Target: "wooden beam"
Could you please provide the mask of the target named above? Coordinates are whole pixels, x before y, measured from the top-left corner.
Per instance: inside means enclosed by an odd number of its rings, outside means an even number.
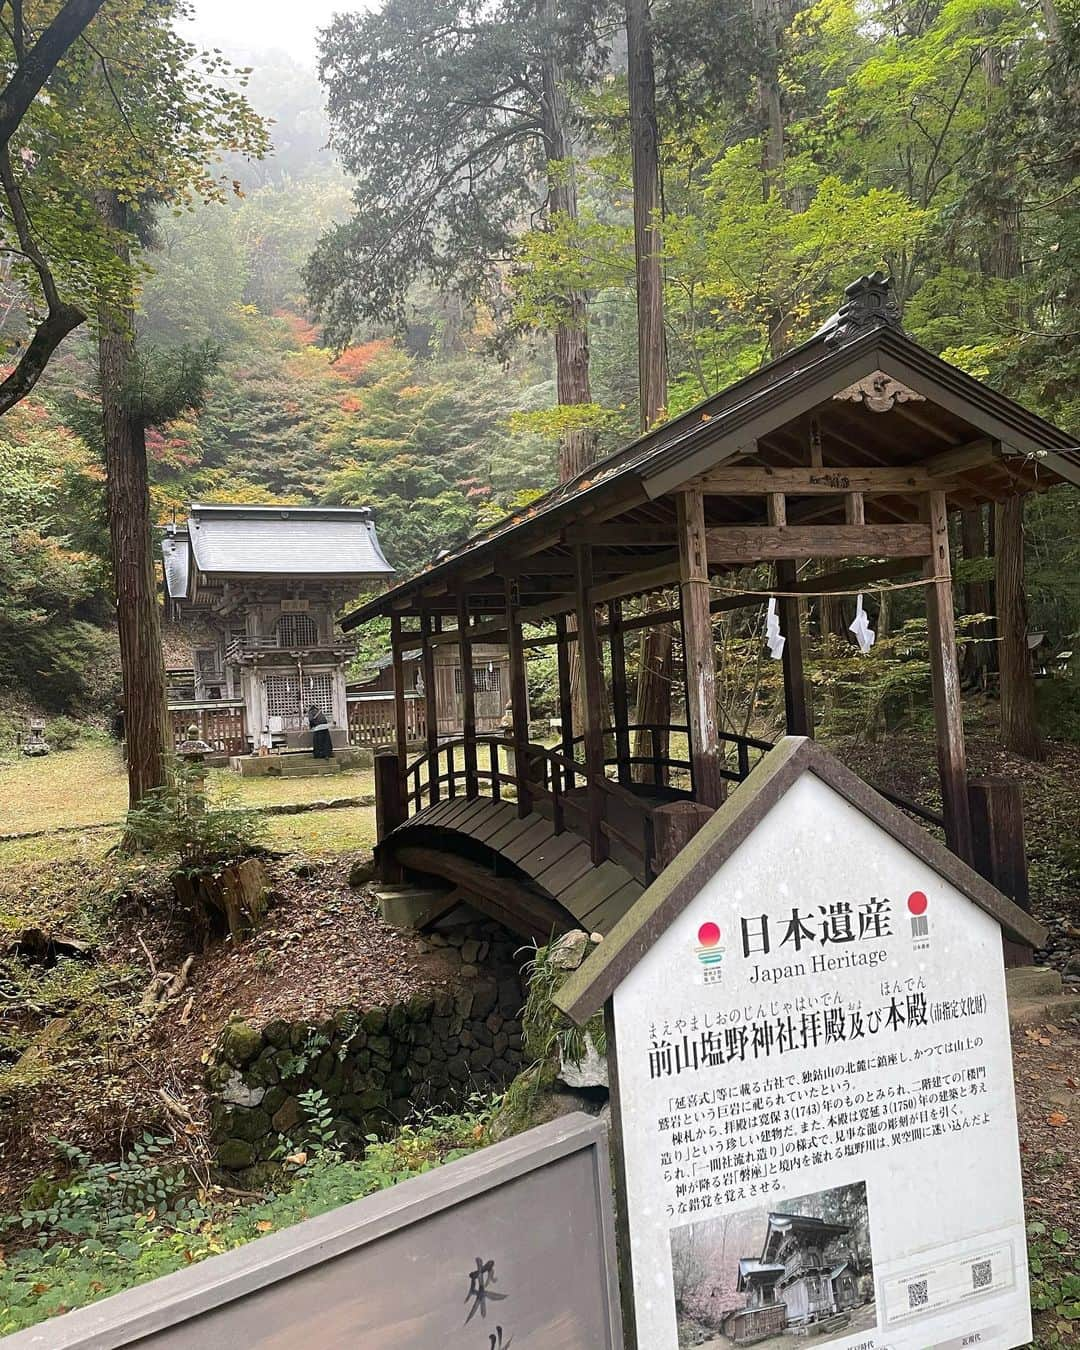
[[[627,574],[606,583],[592,586],[590,593],[590,601],[595,605],[601,604],[613,599],[622,599],[675,584],[680,580],[680,563],[671,563],[660,567]]]
[[[461,593],[458,602],[458,629],[457,633],[461,665],[462,705],[466,796],[475,797],[478,793],[477,750],[476,737],[475,694],[472,655],[472,636],[470,632],[468,597]]]
[[[562,531],[567,544],[587,543],[595,547],[674,546],[676,541],[676,527],[673,521],[670,526],[654,526],[631,524],[619,525],[571,526]]]
[[[579,657],[583,680],[584,697],[582,701],[584,722],[585,760],[587,768],[588,837],[593,863],[601,862],[608,856],[608,841],[602,829],[605,801],[599,781],[604,775],[603,727],[601,723],[602,693],[602,671],[596,624],[595,603],[592,597],[592,558],[589,546],[580,544],[575,547],[578,567],[576,601]]]
[[[716,716],[715,653],[709,604],[708,555],[702,492],[690,490],[678,493],[677,500],[680,554],[680,585],[687,707],[694,797],[701,805],[717,808],[723,800],[723,781],[720,775],[720,755]]]
[[[532,797],[529,785],[529,716],[526,666],[521,624],[518,618],[519,609],[516,584],[511,578],[506,581],[507,632],[510,669],[510,695],[512,715],[512,732],[514,748],[514,770],[517,792],[517,810],[520,818],[528,815],[532,807]]]
[[[613,599],[609,604],[609,638],[612,676],[612,706],[615,734],[618,781],[628,786],[631,781],[628,693],[621,602]]]
[[[759,496],[778,492],[793,496],[834,496],[859,491],[867,495],[920,493],[945,486],[937,475],[920,466],[908,468],[783,467],[743,466],[728,470],[718,469],[698,479],[696,483],[706,495]]]
[[[1001,442],[989,438],[981,438],[964,445],[936,454],[923,462],[923,467],[928,474],[935,477],[950,476],[988,465],[1002,458]]]
[[[429,762],[430,791],[429,798],[432,804],[439,802],[441,794],[438,779],[439,775],[437,758],[438,740],[438,714],[434,651],[431,640],[434,622],[431,615],[426,613],[421,616],[421,662],[424,685],[426,727],[425,731],[426,751],[431,758]]]
[[[925,525],[820,525],[805,526],[756,526],[711,528],[706,531],[709,563],[722,564],[740,563],[746,565],[780,559],[799,559],[811,557],[924,557],[932,552],[930,535]]]
[[[927,512],[933,543],[933,551],[924,564],[924,576],[933,583],[927,587],[928,642],[939,770],[941,781],[947,841],[953,852],[969,863],[973,862],[971,825],[969,809],[962,705],[956,645],[946,498],[944,492],[934,492],[928,497]]]

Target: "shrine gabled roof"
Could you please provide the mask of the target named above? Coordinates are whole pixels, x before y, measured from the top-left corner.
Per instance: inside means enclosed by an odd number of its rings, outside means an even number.
[[[755,1277],[774,1280],[785,1273],[785,1266],[781,1264],[764,1262],[755,1258],[740,1258],[739,1265],[737,1288],[741,1291],[751,1279]]]
[[[192,503],[185,533],[164,536],[163,545],[170,594],[177,595],[170,573],[171,567],[177,585],[183,578],[183,541],[189,541],[191,560],[204,577],[236,577],[266,575],[303,578],[330,577],[385,579],[395,571],[381,550],[370,508],[329,508],[228,505]]]
[[[876,460],[912,466],[975,435],[998,441],[1018,492],[1067,480],[1080,485],[1080,455],[1073,437],[919,345],[892,321],[873,321],[845,326],[836,315],[812,339],[601,460],[576,477],[441,556],[416,576],[348,615],[342,624],[347,630],[376,615],[391,612],[398,600],[451,575],[459,565],[520,555],[522,544],[547,531],[583,521],[625,498],[629,506],[652,500],[746,452],[753,444],[832,399],[851,384],[880,372],[902,383],[916,398],[933,406],[941,424],[939,438],[916,422],[904,421],[886,455]],[[967,486],[978,495],[981,489],[978,470],[965,474]],[[981,499],[992,500],[996,494],[986,490]]]
[[[1006,936],[1038,948],[1046,944],[1047,930],[945,846],[888,801],[815,741],[802,737],[786,736],[772,749],[606,935],[604,939],[552,997],[556,1006],[580,1026],[594,1015],[723,864],[806,771],[816,776],[1000,924]]]

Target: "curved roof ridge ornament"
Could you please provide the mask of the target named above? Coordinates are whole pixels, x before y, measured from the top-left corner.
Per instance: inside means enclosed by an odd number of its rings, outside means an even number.
[[[829,318],[815,334],[814,338],[824,338],[827,344],[836,345],[846,342],[875,326],[901,328],[899,303],[892,289],[891,277],[878,270],[870,274],[861,276],[846,287],[844,301],[836,313]]]

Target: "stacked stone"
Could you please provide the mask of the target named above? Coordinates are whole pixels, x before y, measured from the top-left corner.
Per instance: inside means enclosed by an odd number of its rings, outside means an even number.
[[[457,988],[419,995],[386,1008],[346,1010],[319,1024],[272,1021],[260,1030],[245,1022],[233,1022],[223,1031],[206,1076],[211,1105],[211,1135],[220,1167],[237,1170],[282,1156],[283,1143],[303,1144],[306,1125],[299,1097],[317,1087],[328,1101],[340,1140],[355,1144],[371,1133],[385,1135],[414,1110],[427,1106],[457,1107],[473,1092],[490,1093],[503,1089],[522,1068],[521,983],[513,968],[502,976],[482,975]]]

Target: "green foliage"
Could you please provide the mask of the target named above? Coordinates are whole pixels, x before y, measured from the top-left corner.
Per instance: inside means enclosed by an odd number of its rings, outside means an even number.
[[[338,14],[321,36],[321,71],[327,90],[333,145],[354,182],[352,219],[326,232],[305,271],[306,286],[332,341],[344,346],[360,322],[403,316],[409,287],[423,278],[444,291],[500,309],[499,267],[512,255],[521,220],[546,211],[551,186],[565,176],[545,135],[542,96],[545,64],[553,60],[585,78],[597,69],[604,45],[597,30],[598,7],[583,2],[559,13],[505,2],[487,7],[470,0],[392,0],[377,11]]]
[[[80,1250],[87,1255],[104,1250],[103,1240],[109,1240],[131,1228],[139,1216],[151,1211],[163,1224],[202,1217],[202,1211],[184,1195],[191,1185],[183,1167],[162,1162],[161,1155],[174,1141],[144,1132],[120,1161],[109,1163],[94,1162],[86,1153],[74,1146],[58,1143],[59,1155],[76,1175],[58,1187],[49,1205],[39,1209],[23,1209],[8,1224],[35,1233],[40,1248],[55,1239],[71,1236],[80,1238]]]
[[[322,1153],[295,1171],[278,1193],[255,1205],[242,1205],[217,1192],[183,1192],[174,1185],[176,1171],[157,1159],[149,1143],[141,1161],[133,1156],[105,1170],[122,1175],[126,1186],[110,1185],[107,1175],[91,1207],[94,1216],[80,1218],[74,1203],[78,1242],[62,1241],[66,1229],[53,1225],[46,1232],[61,1240],[11,1253],[0,1267],[0,1335],[8,1333],[255,1240],[264,1235],[374,1193],[467,1154],[482,1145],[495,1102],[481,1100],[455,1116],[430,1113],[405,1126],[387,1142],[370,1142],[361,1161],[343,1161],[332,1152]],[[95,1235],[110,1223],[106,1242]],[[157,1194],[159,1184],[165,1191],[163,1206]]]
[[[45,728],[45,738],[51,749],[61,751],[74,748],[79,742],[82,736],[82,724],[72,718],[61,716],[47,722]]]
[[[306,1125],[306,1135],[310,1144],[320,1153],[340,1152],[340,1143],[334,1121],[333,1111],[326,1095],[316,1086],[298,1095],[297,1099],[304,1116]]]
[[[1035,1337],[1031,1350],[1062,1350],[1074,1344],[1080,1325],[1080,1246],[1075,1235],[1063,1228],[1052,1228],[1041,1220],[1028,1224],[1028,1256],[1031,1279],[1031,1298],[1035,1319]]]
[[[265,825],[259,814],[239,808],[227,784],[211,792],[203,789],[197,767],[177,759],[173,764],[169,783],[149,793],[127,814],[127,844],[132,851],[153,856],[176,858],[181,869],[195,872],[244,856],[257,847],[264,835]]]
[[[598,1014],[584,1027],[579,1027],[569,1021],[553,1004],[552,998],[571,973],[571,967],[559,961],[559,952],[568,950],[565,940],[557,940],[545,946],[537,947],[534,954],[522,969],[528,979],[528,994],[522,1016],[522,1028],[526,1053],[536,1062],[545,1063],[552,1059],[578,1063],[586,1056],[589,1041],[601,1055],[607,1049],[603,1013]]]
[[[38,403],[28,402],[16,408],[0,422],[0,683],[33,689],[35,698],[43,707],[56,712],[86,709],[95,703],[92,668],[107,666],[110,642],[94,624],[104,618],[106,572],[100,557],[101,476],[85,444],[64,428]]]
[[[1080,681],[1074,673],[1066,677],[1055,677],[1036,681],[1036,711],[1041,730],[1049,739],[1080,743]]]

